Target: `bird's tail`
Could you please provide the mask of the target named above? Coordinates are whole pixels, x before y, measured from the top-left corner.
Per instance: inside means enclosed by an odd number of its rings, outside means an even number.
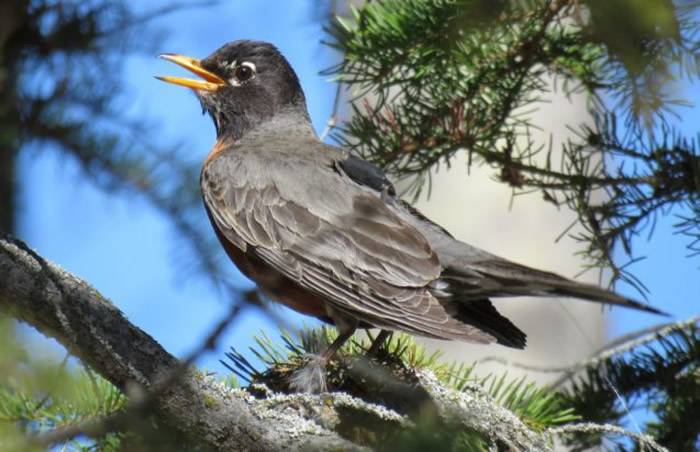
[[[568,284],[561,284],[554,286],[550,293],[554,296],[562,296],[573,297],[586,300],[630,308],[660,315],[668,316],[669,314],[649,305],[621,295],[594,285],[572,282],[574,281],[567,281]]]
[[[549,272],[542,271],[504,260],[486,260],[470,263],[467,268],[454,270],[443,276],[446,280],[459,285],[465,296],[476,298],[482,296],[494,297],[499,296],[562,296],[621,306],[661,315],[669,315],[664,312],[651,306],[594,285],[577,282]]]

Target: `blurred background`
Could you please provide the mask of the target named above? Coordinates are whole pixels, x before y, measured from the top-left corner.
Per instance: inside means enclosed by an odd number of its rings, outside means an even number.
[[[197,194],[199,167],[215,140],[214,127],[191,92],[158,82],[153,75],[180,75],[174,66],[156,57],[168,51],[202,58],[227,42],[239,39],[267,40],[278,46],[299,74],[315,129],[322,134],[335,109],[336,85],[319,72],[339,62],[342,56],[320,42],[328,38],[323,29],[332,13],[346,11],[343,2],[244,0],[232,2],[176,4],[169,1],[113,2],[109,16],[123,32],[109,35],[103,49],[86,49],[79,61],[45,50],[40,42],[25,55],[4,55],[5,59],[24,57],[20,83],[21,112],[5,109],[1,114],[31,119],[31,114],[57,129],[44,128],[22,133],[20,152],[10,151],[6,132],[1,165],[5,181],[14,179],[0,206],[4,227],[44,256],[85,279],[118,306],[131,321],[154,337],[171,353],[181,356],[198,346],[215,321],[227,313],[232,290],[252,287],[218,248]],[[565,208],[557,209],[536,194],[512,198],[512,189],[496,180],[495,170],[485,166],[466,167],[466,156],[457,155],[450,166],[434,170],[431,195],[421,197],[416,206],[458,238],[511,260],[583,280],[599,282],[599,274],[592,270],[578,277],[583,263],[576,255],[580,245],[564,233],[577,216]],[[529,335],[526,351],[429,341],[428,346],[445,351],[450,358],[468,362],[495,355],[525,363],[566,365],[587,356],[610,339],[660,321],[652,315],[569,300],[499,299],[499,308]],[[676,209],[659,218],[652,241],[643,235],[634,238],[635,253],[648,258],[633,265],[633,272],[649,290],[649,302],[680,320],[698,312],[697,262],[685,259],[687,239],[673,233]],[[280,324],[260,309],[246,310],[219,341],[219,351],[201,356],[198,365],[221,374],[229,373],[218,361],[230,345],[244,352],[262,329],[274,338]],[[569,124],[587,121],[585,100],[556,93],[534,114],[543,137],[553,137],[553,146],[566,140]],[[57,345],[22,326],[22,337],[50,355],[63,356]],[[297,328],[317,322],[275,305],[276,318],[284,320],[284,328]],[[700,117],[697,107],[688,107],[677,124],[682,133],[695,136]],[[11,21],[13,2],[4,2],[0,9],[1,20]],[[678,86],[691,101],[697,99],[696,86]],[[635,289],[622,283],[616,289],[638,299]],[[343,95],[337,112],[341,119],[349,117]],[[54,2],[28,2],[39,8]],[[51,28],[51,18],[37,26]],[[50,108],[60,94],[62,103]],[[180,197],[182,206],[169,201]],[[89,105],[96,96],[100,105]]]

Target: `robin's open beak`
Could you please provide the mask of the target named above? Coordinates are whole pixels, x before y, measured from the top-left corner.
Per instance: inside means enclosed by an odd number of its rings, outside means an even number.
[[[199,60],[187,56],[172,54],[164,54],[159,56],[176,64],[199,76],[204,80],[167,76],[156,76],[156,78],[163,81],[197,90],[210,91],[215,91],[227,83],[217,75],[203,68]]]

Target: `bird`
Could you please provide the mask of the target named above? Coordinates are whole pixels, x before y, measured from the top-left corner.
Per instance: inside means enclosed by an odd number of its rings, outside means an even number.
[[[322,142],[313,129],[299,78],[283,54],[270,42],[240,40],[227,43],[202,60],[178,54],[162,54],[163,58],[195,74],[198,78],[156,76],[159,80],[192,89],[216,128],[216,141],[203,164],[200,181],[205,208],[215,233],[227,254],[243,274],[255,282],[266,297],[296,311],[336,326],[339,334],[319,358],[320,365],[330,360],[357,329],[379,328],[380,332],[369,351],[376,351],[393,330],[431,338],[483,344],[495,343],[520,350],[526,346],[526,334],[494,307],[490,298],[528,296],[576,298],[664,315],[663,311],[595,285],[583,283],[507,260],[459,240],[400,197],[383,170],[346,149]],[[308,392],[320,389],[310,383],[299,387]]]

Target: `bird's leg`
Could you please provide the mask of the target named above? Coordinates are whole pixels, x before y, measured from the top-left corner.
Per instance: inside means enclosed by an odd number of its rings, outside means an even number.
[[[382,329],[377,336],[372,342],[367,352],[367,356],[373,356],[377,354],[377,353],[385,342],[391,335],[392,333],[391,331]]]
[[[326,361],[330,360],[345,343],[354,333],[356,329],[355,327],[350,327],[352,328],[347,328],[340,331],[338,336],[328,347],[323,354],[322,358]]]
[[[352,324],[339,329],[339,335],[320,356],[316,355],[312,355],[310,361],[303,367],[295,371],[292,375],[290,381],[290,389],[296,392],[311,393],[319,393],[327,391],[325,375],[325,368],[326,364],[338,351],[343,345],[355,332],[356,326]]]

